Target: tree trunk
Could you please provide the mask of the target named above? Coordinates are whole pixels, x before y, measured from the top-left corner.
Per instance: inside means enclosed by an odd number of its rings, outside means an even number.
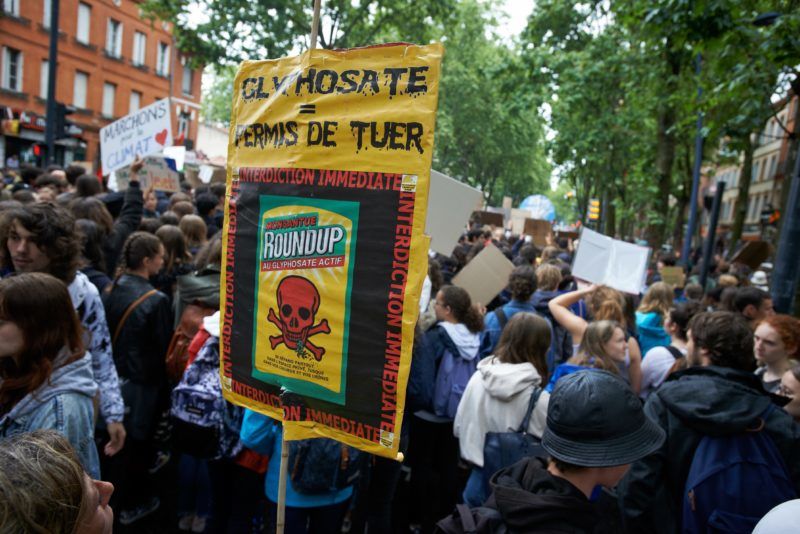
[[[605,231],[606,235],[612,237],[616,237],[616,211],[614,203],[609,198],[606,203],[607,210],[606,215]],[[610,197],[610,193],[606,195]]]
[[[748,209],[748,198],[750,186],[752,179],[752,168],[753,156],[755,148],[750,133],[746,133],[744,141],[744,161],[739,183],[739,188],[736,201],[735,216],[731,233],[731,240],[729,244],[729,257],[732,257],[736,250],[737,244],[741,236]]]

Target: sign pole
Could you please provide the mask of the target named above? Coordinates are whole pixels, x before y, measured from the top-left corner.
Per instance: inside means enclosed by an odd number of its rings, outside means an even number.
[[[315,49],[317,44],[318,31],[320,19],[321,0],[314,0],[314,8],[312,22],[311,34],[310,49]]]
[[[284,438],[282,431],[281,454],[279,473],[278,500],[277,507],[276,534],[283,534],[285,526],[285,507],[286,487],[288,472],[288,456],[289,458],[288,444]]]

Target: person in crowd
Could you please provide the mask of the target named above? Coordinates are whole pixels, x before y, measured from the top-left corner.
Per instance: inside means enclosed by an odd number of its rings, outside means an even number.
[[[626,338],[625,354],[620,367],[618,360],[614,365],[630,383],[637,395],[641,386],[641,353],[637,340],[626,330],[625,299],[620,292],[608,287],[592,285],[575,291],[563,294],[550,301],[548,306],[555,320],[569,332],[573,340],[573,358],[578,357],[584,334],[590,323],[573,312],[570,307],[585,298],[589,314],[594,322],[608,320],[621,326]],[[597,358],[604,354],[594,354],[590,351],[569,363],[579,365],[588,358]],[[560,372],[557,368],[551,379],[551,383],[559,378],[562,372],[569,372],[570,368],[565,366]],[[611,338],[610,334],[601,344],[609,342]],[[606,360],[597,360],[597,365],[601,362],[608,364]],[[607,328],[604,333],[609,334]]]
[[[217,224],[216,214],[219,203],[219,198],[214,194],[209,192],[198,195],[195,201],[198,216],[204,221],[207,227],[207,232],[206,237],[209,238],[221,229]]]
[[[89,198],[94,197],[102,193],[102,185],[97,177],[87,174],[83,174],[76,179],[75,193],[71,200],[77,198]]]
[[[800,423],[800,364],[795,364],[783,374],[778,394],[791,400],[784,406],[784,410],[792,416],[796,422]]]
[[[155,190],[151,187],[143,194],[143,218],[151,218],[155,219],[159,215],[157,211],[158,199]]]
[[[139,226],[138,231],[142,231],[150,233],[155,235],[158,229],[165,225],[160,219],[156,218],[143,218]]]
[[[113,511],[109,505],[109,499],[115,489],[112,484],[96,479],[86,472],[69,441],[54,430],[37,430],[15,436],[3,442],[0,448],[0,531],[7,533],[56,533],[111,534],[113,525]]]
[[[207,241],[207,228],[205,223],[200,216],[189,214],[181,218],[179,226],[184,235],[191,255],[194,256],[204,246]]]
[[[353,491],[353,486],[349,485],[341,489],[317,493],[305,493],[295,490],[291,481],[287,481],[285,497],[285,534],[339,534]],[[281,424],[262,414],[246,409],[244,415],[240,437],[244,446],[256,452],[270,457],[265,479],[265,491],[269,506],[268,514],[274,525],[277,511],[280,462],[283,443],[282,437],[283,431]]]
[[[758,325],[754,333],[754,342],[755,358],[760,366],[755,373],[760,377],[765,390],[771,393],[776,393],[780,386],[782,377],[797,360],[800,343],[800,321],[793,317],[781,314],[766,316]]]
[[[23,273],[0,281],[0,439],[40,429],[53,429],[64,435],[75,448],[83,466],[95,478],[99,477],[99,460],[94,441],[94,416],[93,399],[97,391],[91,367],[91,356],[85,352],[81,332],[81,326],[65,285],[55,277],[44,273]]]
[[[517,312],[531,312],[535,311],[530,299],[536,288],[536,277],[534,269],[528,265],[522,265],[514,268],[509,276],[508,283],[511,299],[508,303],[486,314],[484,321],[484,328],[481,334],[480,356],[484,357],[492,354],[500,338],[505,325]]]
[[[766,272],[761,270],[759,270],[754,272],[750,280],[751,285],[765,292],[769,293],[768,278]]]
[[[642,354],[646,355],[649,350],[655,347],[668,345],[670,341],[670,335],[666,332],[664,321],[673,305],[674,295],[672,287],[664,282],[656,282],[648,288],[635,314],[635,319],[640,347]]]
[[[180,221],[186,216],[195,214],[195,209],[194,205],[190,200],[183,201],[177,202],[171,207],[171,211],[176,214]]]
[[[698,284],[686,284],[686,286],[684,289],[684,297],[688,300],[701,301],[703,298],[703,291],[702,287]]]
[[[683,367],[675,363],[684,360],[687,352],[688,334],[688,325],[694,315],[701,312],[701,305],[695,301],[688,301],[677,304],[669,310],[664,323],[664,328],[670,336],[670,345],[655,347],[649,350],[642,361],[642,384],[640,398],[645,399],[662,385],[671,371],[678,367]]]
[[[483,318],[477,308],[473,306],[469,294],[462,288],[450,285],[442,287],[436,295],[434,303],[438,322],[426,333],[425,352],[423,357],[434,363],[429,367],[436,370],[434,375],[426,380],[428,389],[434,391],[433,406],[416,412],[411,420],[409,452],[409,463],[411,467],[412,524],[424,532],[430,532],[435,521],[450,510],[459,499],[458,474],[458,442],[453,433],[453,422],[461,395],[469,380],[469,372],[454,373],[455,369],[475,371],[479,358],[480,334],[483,328]]]
[[[184,235],[178,227],[171,225],[163,225],[154,233],[161,241],[165,250],[165,257],[163,269],[155,276],[151,278],[151,282],[154,287],[168,296],[171,303],[176,289],[177,277],[190,273],[194,268]]]
[[[739,279],[735,275],[729,274],[721,274],[718,279],[717,282],[718,287],[735,287],[739,286]]]
[[[571,532],[604,533],[620,532],[619,511],[605,490],[614,488],[633,463],[659,449],[665,438],[665,432],[644,414],[640,403],[626,383],[615,374],[603,371],[590,372],[582,371],[570,375],[559,381],[549,400],[542,445],[550,455],[549,459],[533,457],[525,459],[493,475],[491,482],[493,492],[483,508],[495,512],[489,515],[477,508],[480,527],[468,529],[460,520],[460,513],[439,523],[442,532]]]
[[[121,508],[118,521],[126,526],[155,511],[161,503],[154,494],[147,476],[154,454],[153,434],[158,416],[166,405],[166,380],[164,359],[172,334],[173,319],[168,297],[151,286],[149,278],[159,273],[164,263],[164,246],[156,236],[142,232],[133,232],[125,242],[120,259],[120,274],[115,278],[110,292],[103,296],[109,327],[114,334],[112,339],[115,364],[123,383],[122,390],[127,405],[126,422],[129,437],[119,467],[125,475],[125,486],[118,485]]]
[[[84,343],[91,356],[91,362],[94,379],[99,388],[99,414],[108,434],[108,440],[103,449],[104,455],[113,456],[124,446],[126,433],[123,425],[124,407],[117,373],[111,351],[111,341],[104,308],[97,289],[84,274],[77,270],[80,263],[80,243],[75,221],[67,210],[48,204],[39,204],[8,211],[0,222],[0,266],[6,273],[43,272],[53,275],[67,285],[74,308],[77,312],[86,336]]]
[[[81,242],[81,258],[80,271],[89,278],[90,282],[95,286],[101,295],[111,283],[111,278],[105,273],[105,260],[102,249],[103,233],[95,222],[87,219],[78,219],[76,222],[77,229],[79,230]]]
[[[737,288],[733,301],[733,309],[745,318],[752,329],[763,319],[774,314],[774,310],[772,300],[769,294],[762,290],[754,287]]]
[[[159,221],[163,224],[167,224],[177,226],[179,225],[180,219],[174,211],[169,210],[162,213],[159,217]]]
[[[731,312],[712,312],[697,314],[689,323],[687,353],[689,368],[673,375],[657,390],[649,396],[644,409],[649,418],[665,430],[668,436],[662,447],[635,463],[617,489],[628,532],[679,532],[682,524],[686,481],[695,451],[706,434],[716,437],[739,435],[751,431],[765,431],[783,460],[796,492],[800,487],[800,428],[785,411],[773,407],[770,397],[763,389],[759,378],[754,375],[753,333],[741,316]],[[735,495],[746,488],[731,488]]]
[[[554,372],[547,387],[547,391],[551,391],[559,380],[564,376],[587,368],[592,369],[600,369],[619,374],[630,384],[629,374],[630,362],[627,350],[627,343],[625,339],[625,332],[621,324],[607,320],[590,322],[585,332],[583,338],[574,355],[564,364],[559,365]]]
[[[548,377],[546,354],[550,346],[550,327],[546,320],[530,312],[521,312],[514,315],[503,330],[500,340],[493,353],[479,362],[477,372],[472,375],[459,405],[454,424],[454,435],[458,437],[461,457],[473,467],[463,495],[464,502],[471,506],[480,506],[488,496],[488,489],[485,485],[483,450],[485,437],[488,432],[504,432],[511,428],[516,429],[524,419],[532,392],[546,384]],[[533,435],[540,438],[544,429],[549,395],[542,392],[532,413],[527,431]]]
[[[75,218],[84,218],[92,220],[104,231],[104,246],[103,250],[107,265],[107,274],[111,275],[115,273],[117,261],[124,242],[131,233],[137,230],[141,222],[143,205],[142,193],[138,181],[132,180],[124,194],[124,198],[121,210],[115,221],[106,206],[100,199],[94,197],[74,199],[69,206]],[[136,162],[130,166],[133,169],[140,162]]]
[[[553,340],[552,344],[554,361],[549,363],[550,369],[554,369],[556,365],[563,363],[571,357],[573,353],[572,339],[568,331],[556,321],[549,309],[548,302],[559,295],[558,287],[563,278],[560,267],[550,264],[542,264],[536,270],[537,288],[531,298],[531,303],[538,314],[548,320],[552,327]]]

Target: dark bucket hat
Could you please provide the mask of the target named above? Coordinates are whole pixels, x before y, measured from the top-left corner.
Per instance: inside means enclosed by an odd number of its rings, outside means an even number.
[[[609,467],[631,463],[657,450],[665,440],[665,432],[645,415],[640,401],[622,378],[607,371],[587,370],[570,374],[559,379],[550,398],[547,413],[547,425],[542,438],[542,446],[555,458],[578,466],[589,467]]]

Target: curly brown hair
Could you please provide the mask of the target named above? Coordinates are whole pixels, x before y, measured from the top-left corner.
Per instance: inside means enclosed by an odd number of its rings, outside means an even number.
[[[694,343],[695,349],[705,349],[712,365],[731,368],[751,372],[755,369],[756,365],[754,354],[754,342],[753,333],[744,318],[738,313],[723,311],[699,313],[693,317],[689,324],[690,335]]]
[[[0,268],[13,270],[13,266],[8,248],[9,235],[13,228],[14,222],[18,222],[22,227],[33,235],[33,240],[49,259],[47,272],[67,284],[72,282],[80,262],[81,244],[74,218],[69,211],[48,203],[43,204],[31,204],[9,211],[2,219],[0,226]]]

